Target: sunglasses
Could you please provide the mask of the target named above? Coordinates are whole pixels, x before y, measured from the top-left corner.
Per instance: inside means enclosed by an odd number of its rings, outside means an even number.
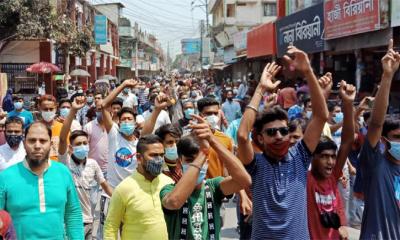
[[[287,127],[282,127],[280,128],[268,128],[263,131],[263,133],[264,133],[271,137],[275,136],[279,130],[279,133],[283,136],[285,136],[289,134],[289,128]]]

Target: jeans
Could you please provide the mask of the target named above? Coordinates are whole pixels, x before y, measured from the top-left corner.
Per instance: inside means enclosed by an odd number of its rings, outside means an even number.
[[[251,239],[252,225],[252,217],[246,216],[242,214],[240,214],[239,221],[240,236],[240,240],[246,240]]]
[[[349,173],[347,164],[346,163],[343,169],[343,174],[346,179],[347,179],[346,188],[344,187],[341,181],[339,181],[338,185],[339,193],[340,193],[343,206],[347,222],[349,222],[349,209],[350,191],[351,188],[349,178]]]
[[[84,234],[85,240],[91,240],[93,239],[92,234],[93,227],[93,223],[84,223]]]
[[[364,207],[364,200],[358,198],[354,196],[353,195],[352,202],[352,207],[350,210],[350,214],[349,226],[356,229],[361,229],[361,224],[363,215]]]

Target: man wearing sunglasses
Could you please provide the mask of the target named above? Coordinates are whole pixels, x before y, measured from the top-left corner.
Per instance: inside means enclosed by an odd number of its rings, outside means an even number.
[[[271,93],[276,91],[280,81],[273,82],[273,79],[280,69],[275,63],[267,64],[252,99],[245,112],[238,133],[238,156],[252,177],[253,209],[252,239],[309,239],[306,202],[306,181],[307,171],[311,161],[311,157],[319,141],[323,127],[328,118],[328,113],[321,87],[312,70],[307,54],[291,45],[288,49],[288,55],[284,56],[291,70],[301,73],[308,82],[312,105],[313,115],[301,141],[290,148],[288,121],[287,113],[281,107],[274,107],[264,112],[256,122],[257,111],[265,92]],[[249,136],[254,124],[256,131],[256,137],[262,148],[263,153],[255,154]]]
[[[338,153],[336,154],[337,147],[336,142],[326,136],[322,137],[313,154],[312,167],[311,171],[307,174],[307,200],[308,222],[309,231],[311,239],[347,239],[348,235],[346,227],[346,219],[343,206],[338,187],[338,183],[339,179],[342,175],[342,170],[345,164],[353,143],[354,139],[353,102],[356,94],[356,88],[342,80],[339,92],[342,102],[342,108],[344,113],[343,130],[341,137],[341,144]]]

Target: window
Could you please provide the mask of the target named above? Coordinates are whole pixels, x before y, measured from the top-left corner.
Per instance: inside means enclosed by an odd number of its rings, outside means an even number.
[[[235,4],[227,4],[227,17],[235,17],[236,14],[235,9]]]
[[[263,3],[263,16],[267,17],[270,16],[274,16],[278,15],[275,13],[277,12],[276,9],[276,3]]]

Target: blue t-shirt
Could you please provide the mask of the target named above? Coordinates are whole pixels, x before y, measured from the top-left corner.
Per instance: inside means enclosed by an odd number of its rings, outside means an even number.
[[[365,207],[362,222],[360,239],[400,239],[400,165],[391,162],[383,155],[379,149],[379,144],[373,149],[367,138],[363,146],[360,154],[361,172],[363,179],[363,188],[365,203]]]
[[[245,167],[252,177],[253,209],[252,239],[308,239],[310,238],[308,229],[306,195],[307,171],[311,161],[311,154],[304,142],[302,141],[291,148],[285,158],[277,163],[273,163],[263,154],[256,154],[253,161]]]
[[[14,110],[10,112],[9,112],[7,116],[8,117],[18,117],[22,119],[24,123],[24,129],[25,129],[31,124],[34,122],[32,113],[31,112],[26,110],[22,110],[21,112],[16,112],[18,111]]]

